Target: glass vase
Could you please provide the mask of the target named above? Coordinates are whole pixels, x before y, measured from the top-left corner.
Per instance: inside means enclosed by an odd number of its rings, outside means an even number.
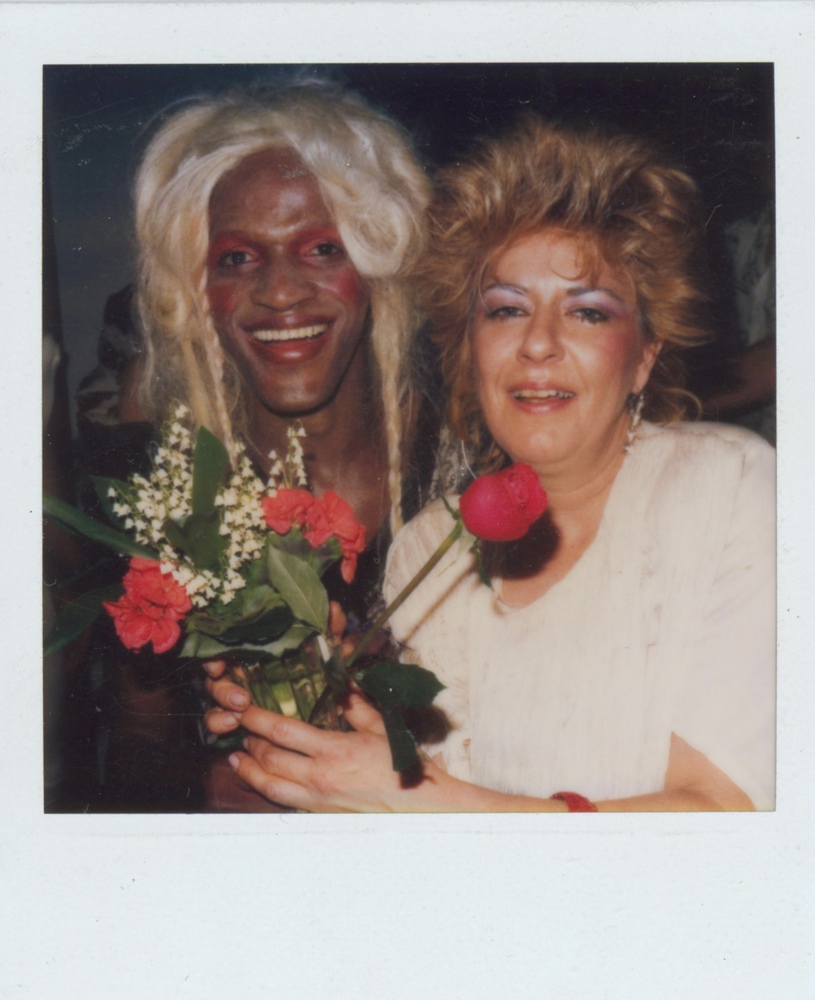
[[[327,686],[326,671],[328,660],[324,655],[319,637],[312,637],[296,649],[277,657],[258,655],[246,650],[226,659],[231,679],[246,689],[250,694],[253,704],[289,717],[297,718],[327,729],[345,729],[344,721],[337,708],[336,698],[331,691],[321,699]]]

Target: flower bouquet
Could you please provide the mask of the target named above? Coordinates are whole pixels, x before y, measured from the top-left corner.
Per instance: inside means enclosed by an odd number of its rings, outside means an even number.
[[[189,411],[179,404],[164,427],[149,476],[135,475],[128,481],[97,477],[93,481],[105,514],[123,530],[114,529],[45,494],[45,514],[60,524],[131,558],[120,584],[87,593],[61,612],[47,645],[51,652],[82,632],[104,609],[110,616],[122,645],[134,651],[151,644],[157,655],[180,646],[180,655],[193,660],[224,659],[233,679],[247,689],[256,705],[331,728],[344,728],[338,705],[354,681],[382,712],[396,770],[406,772],[418,763],[417,746],[405,712],[431,704],[442,686],[433,674],[418,666],[386,661],[361,669],[355,664],[381,626],[462,535],[473,545],[477,538],[506,540],[521,537],[547,504],[533,471],[523,465],[477,480],[462,498],[460,512],[449,508],[455,525],[439,549],[346,657],[329,630],[329,599],[321,577],[338,560],[344,581],[352,582],[366,535],[347,503],[329,490],[317,498],[308,491],[299,426],[289,428],[286,454],[272,457],[269,482],[260,481],[241,446],[234,467],[223,444],[204,427],[194,436],[185,421]]]

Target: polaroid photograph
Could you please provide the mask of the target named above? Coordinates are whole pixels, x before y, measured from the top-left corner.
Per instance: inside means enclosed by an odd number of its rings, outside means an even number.
[[[812,205],[807,183],[814,139],[806,107],[812,10],[803,3],[508,3],[4,4],[7,103],[5,315],[13,428],[6,502],[12,722],[3,769],[10,848],[5,989],[52,997],[220,996],[225,989],[268,989],[284,996],[533,995],[584,997],[803,995],[812,984],[811,767],[807,528],[807,303]]]

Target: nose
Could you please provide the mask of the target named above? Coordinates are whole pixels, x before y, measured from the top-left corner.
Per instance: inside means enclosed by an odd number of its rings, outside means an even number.
[[[280,257],[267,263],[258,273],[252,286],[251,296],[254,303],[276,311],[287,311],[310,299],[314,293],[314,288],[309,278],[296,263],[284,257]]]
[[[531,315],[524,329],[522,338],[519,345],[518,354],[520,360],[538,363],[560,357],[563,349],[559,315],[556,310],[547,309],[538,311]]]

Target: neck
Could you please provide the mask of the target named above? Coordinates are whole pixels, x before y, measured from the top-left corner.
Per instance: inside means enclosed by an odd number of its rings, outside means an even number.
[[[352,365],[334,397],[317,411],[303,414],[281,414],[270,411],[256,400],[250,415],[250,434],[253,450],[264,475],[268,475],[270,465],[269,452],[274,449],[280,455],[286,450],[288,428],[297,420],[306,431],[303,439],[304,459],[310,490],[318,496],[330,489],[351,504],[358,521],[364,525],[369,539],[378,531],[389,511],[389,497],[387,487],[389,462],[378,393],[372,393],[368,364]]]
[[[541,482],[547,493],[551,515],[559,531],[563,532],[587,519],[598,523],[615,480],[625,458],[624,448],[628,427],[627,420],[614,429],[598,460],[593,460],[589,466],[583,463],[578,467],[565,467],[558,469],[539,471]]]

